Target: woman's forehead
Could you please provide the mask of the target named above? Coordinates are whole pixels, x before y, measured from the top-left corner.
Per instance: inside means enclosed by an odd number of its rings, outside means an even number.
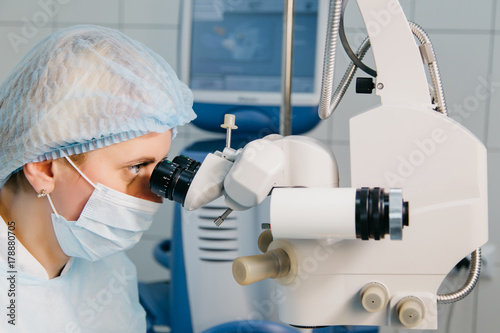
[[[162,159],[169,152],[171,141],[171,130],[163,133],[151,133],[132,139],[92,151],[87,162],[103,162],[107,161],[119,163],[126,163],[126,162],[144,158],[151,159],[158,161]]]

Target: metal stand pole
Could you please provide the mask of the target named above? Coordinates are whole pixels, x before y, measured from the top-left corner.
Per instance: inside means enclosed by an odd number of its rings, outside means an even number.
[[[280,134],[284,136],[291,135],[291,120],[292,116],[291,105],[292,77],[293,40],[294,14],[294,0],[284,0],[283,25],[282,71],[282,86],[281,84],[282,101],[280,111]]]

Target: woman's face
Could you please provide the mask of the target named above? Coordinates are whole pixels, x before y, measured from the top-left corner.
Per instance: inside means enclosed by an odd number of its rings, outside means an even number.
[[[110,188],[135,197],[156,202],[162,202],[162,198],[151,192],[149,185],[149,179],[156,164],[165,158],[170,148],[171,140],[171,130],[164,133],[152,133],[90,152],[78,168],[95,184],[100,183]],[[60,177],[56,177],[55,189],[51,195],[58,213],[62,215],[69,220],[77,220],[94,189],[68,162],[60,158],[59,172]]]

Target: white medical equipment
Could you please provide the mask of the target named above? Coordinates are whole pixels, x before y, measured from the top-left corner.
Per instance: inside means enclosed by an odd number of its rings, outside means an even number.
[[[461,125],[448,117],[433,52],[427,37],[418,26],[408,23],[398,2],[393,0],[357,0],[368,31],[377,69],[377,76],[374,87],[381,100],[380,106],[352,118],[350,124],[351,188],[338,188],[336,161],[328,148],[309,138],[272,136],[252,142],[238,151],[226,146],[226,150],[209,155],[200,168],[189,170],[181,166],[170,166],[168,170],[152,176],[153,191],[182,203],[186,209],[196,209],[222,195],[231,210],[244,210],[259,204],[270,194],[270,226],[272,241],[264,233],[259,244],[265,255],[238,258],[233,265],[233,273],[238,282],[245,284],[269,277],[276,280],[276,301],[281,321],[299,327],[314,327],[336,325],[371,325],[423,329],[437,329],[437,304],[460,300],[470,292],[477,281],[480,268],[480,248],[488,239],[486,150],[482,143]],[[342,2],[333,0],[330,11],[331,23],[325,70],[324,91],[320,116],[327,119],[338,102],[332,96],[333,63]],[[463,288],[452,294],[438,295],[437,290],[449,271],[464,257],[473,251],[470,276]],[[429,92],[423,61],[429,62],[434,89]],[[215,222],[220,225],[230,210]],[[422,44],[419,48],[415,42],[414,33]],[[384,24],[379,23],[381,15],[385,17]]]

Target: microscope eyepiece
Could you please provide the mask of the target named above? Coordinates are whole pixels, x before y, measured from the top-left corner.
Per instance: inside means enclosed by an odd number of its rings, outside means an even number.
[[[154,193],[160,196],[179,203],[183,204],[185,200],[188,190],[201,164],[201,163],[183,155],[179,155],[171,161],[165,159],[157,164],[154,169],[150,179],[149,186]]]
[[[409,207],[408,202],[404,201],[400,189],[390,189],[388,194],[379,187],[371,188],[364,187],[356,190],[356,230],[357,238],[364,240],[374,239],[377,240],[383,239],[385,235],[389,234],[392,240],[402,240],[402,231],[405,226],[409,226]]]

